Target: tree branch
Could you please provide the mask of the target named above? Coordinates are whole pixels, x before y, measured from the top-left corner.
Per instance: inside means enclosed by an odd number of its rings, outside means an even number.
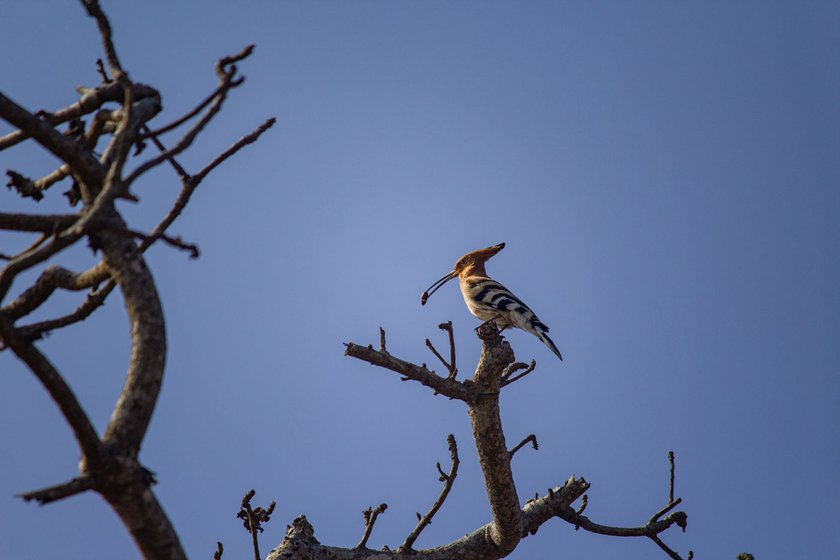
[[[518,444],[514,448],[509,451],[510,456],[513,457],[517,451],[523,447],[526,443],[531,442],[532,446],[534,450],[538,450],[539,448],[537,440],[535,434],[531,434],[525,438]]]
[[[0,117],[20,129],[21,133],[36,140],[40,144],[69,166],[80,181],[88,185],[95,185],[101,183],[105,175],[104,169],[96,158],[81,144],[65,136],[53,128],[49,122],[39,118],[23,108],[0,92]]]
[[[458,467],[460,463],[458,455],[457,444],[455,440],[454,435],[450,434],[447,439],[451,458],[451,465],[449,473],[441,475],[441,480],[445,484],[438,498],[427,513],[420,519],[415,527],[398,549],[397,552],[406,552],[411,551],[414,543],[424,528],[430,524],[432,519],[443,504],[447,497],[452,487],[457,476]],[[438,471],[441,464],[437,463]]]
[[[37,501],[40,505],[44,505],[90,490],[94,488],[94,478],[89,474],[84,474],[65,483],[17,495],[26,502],[33,501]]]
[[[99,466],[103,461],[102,444],[89,418],[74,394],[61,375],[44,355],[29,341],[21,338],[5,313],[0,313],[0,337],[3,341],[27,366],[36,376],[48,392],[53,400],[58,406],[71,428],[87,463],[95,467]]]
[[[439,393],[448,397],[466,402],[473,398],[473,393],[468,385],[463,384],[454,380],[441,377],[429,370],[424,366],[419,366],[395,357],[390,354],[374,350],[372,346],[365,347],[351,343],[346,343],[345,355],[356,358],[374,365],[394,371],[402,375],[407,379],[417,381]]]
[[[375,508],[369,508],[363,511],[364,522],[365,526],[363,535],[360,541],[354,548],[356,550],[361,550],[366,549],[367,542],[371,534],[376,521],[379,515],[380,514],[387,510],[387,504],[381,503]]]

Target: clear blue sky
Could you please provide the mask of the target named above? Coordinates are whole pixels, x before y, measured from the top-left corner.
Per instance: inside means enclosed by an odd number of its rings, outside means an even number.
[[[505,392],[501,406],[510,444],[535,431],[541,448],[516,455],[514,469],[522,500],[577,474],[592,482],[588,514],[605,524],[640,525],[667,500],[667,451],[677,452],[677,491],[689,516],[689,532],[669,531],[664,540],[684,555],[721,559],[751,550],[760,560],[827,557],[839,551],[840,450],[840,6],[837,2],[105,2],[122,59],[134,80],[156,85],[164,94],[163,123],[187,110],[214,87],[214,60],[256,42],[256,55],[241,66],[248,79],[183,162],[192,171],[272,114],[279,120],[267,136],[210,176],[172,232],[202,246],[198,262],[163,246],[149,253],[168,319],[170,351],[163,392],[141,458],[158,476],[157,492],[192,558],[210,558],[219,539],[233,558],[249,555],[249,539],[234,516],[243,492],[256,487],[258,503],[279,502],[262,540],[263,554],[280,541],[286,522],[305,512],[322,543],[353,547],[362,532],[361,509],[388,502],[369,543],[398,546],[440,491],[434,462],[447,462],[446,434],[454,433],[461,447],[462,472],[448,501],[416,545],[428,548],[460,537],[490,519],[464,407],[343,355],[342,342],[376,343],[380,324],[388,330],[390,351],[408,360],[434,363],[422,339],[444,340],[435,325],[453,319],[462,374],[468,374],[478,355],[474,325],[453,282],[421,308],[419,294],[469,250],[505,241],[487,270],[528,303],[548,326],[566,361],[560,363],[537,339],[518,331],[507,335],[520,360],[537,359],[537,372]],[[39,509],[12,496],[73,477],[78,454],[68,429],[38,383],[7,351],[0,356],[0,553],[3,560],[136,558],[137,552],[116,517],[96,495],[87,495]],[[75,100],[74,86],[97,82],[94,60],[101,55],[94,25],[75,2],[0,2],[3,92],[34,110],[63,107]],[[93,318],[40,344],[73,385],[99,429],[104,428],[123,380],[129,332],[118,296]],[[593,536],[554,520],[524,542],[511,558],[665,558],[651,542]],[[143,204],[122,206],[135,229],[154,225],[179,189],[174,175],[164,168],[135,189]],[[41,151],[19,148],[0,154],[0,165],[37,177],[55,163]],[[96,261],[81,248],[59,262],[80,270]],[[34,210],[63,211],[62,185]],[[61,294],[51,312],[72,310],[82,296]],[[3,192],[3,210],[34,208]],[[4,253],[29,239],[0,236]]]

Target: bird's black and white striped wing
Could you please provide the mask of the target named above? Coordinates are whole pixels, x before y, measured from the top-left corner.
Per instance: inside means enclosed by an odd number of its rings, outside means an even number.
[[[522,301],[500,283],[488,278],[477,281],[468,286],[470,294],[468,304],[476,316],[487,320],[497,316],[496,324],[501,328],[513,326],[535,335],[562,360],[561,354],[547,334],[550,328],[540,321],[536,314]]]

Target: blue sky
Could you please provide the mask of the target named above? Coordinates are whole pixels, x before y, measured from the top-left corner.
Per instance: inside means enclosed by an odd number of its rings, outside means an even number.
[[[170,350],[163,391],[141,458],[158,476],[157,492],[192,558],[210,558],[219,539],[232,556],[249,555],[249,538],[234,516],[243,492],[256,487],[258,503],[277,500],[277,511],[261,540],[264,554],[281,540],[286,522],[305,512],[322,543],[353,547],[362,533],[361,509],[385,501],[390,507],[377,523],[370,546],[399,545],[440,491],[434,462],[447,462],[446,435],[454,432],[461,448],[461,473],[449,499],[416,546],[429,547],[451,541],[490,519],[464,407],[343,355],[343,342],[372,343],[385,326],[391,352],[410,361],[434,363],[423,338],[446,344],[435,325],[453,319],[461,373],[469,374],[480,349],[456,285],[448,285],[421,308],[419,294],[467,251],[505,241],[487,270],[533,308],[548,326],[566,361],[560,363],[536,338],[518,331],[506,335],[521,361],[538,361],[537,371],[502,395],[502,413],[510,445],[534,431],[541,450],[517,453],[513,468],[522,500],[577,474],[592,482],[587,513],[598,523],[640,525],[667,500],[668,450],[677,452],[677,491],[689,516],[688,532],[669,531],[663,538],[679,552],[701,558],[731,558],[745,550],[763,559],[823,557],[839,550],[836,504],[840,501],[840,289],[840,7],[832,2],[178,2],[107,3],[120,55],[132,77],[162,90],[166,123],[213,90],[215,60],[256,42],[256,54],[240,66],[248,80],[182,163],[193,171],[270,115],[279,119],[269,134],[208,177],[172,232],[201,245],[197,262],[164,246],[149,251],[168,322]],[[138,556],[129,538],[103,501],[91,494],[39,509],[12,496],[73,476],[79,454],[65,424],[34,378],[7,352],[0,356],[0,558],[32,560],[58,553],[71,560]],[[97,82],[94,60],[101,56],[94,25],[74,3],[1,2],[3,92],[33,110],[63,107],[75,100],[74,86]],[[70,331],[56,333],[40,345],[73,386],[98,428],[104,427],[122,384],[129,333],[118,296],[102,312]],[[664,558],[652,542],[589,536],[554,520],[524,542],[510,558]],[[151,228],[179,191],[175,175],[163,168],[135,187],[142,204],[121,207],[133,228]],[[41,150],[19,147],[0,154],[0,166],[38,177],[56,163]],[[0,192],[3,210],[64,211],[61,185],[36,207]],[[57,261],[78,270],[96,262],[82,247]],[[74,309],[82,296],[60,294],[49,312]],[[3,235],[1,252],[12,252],[29,238]]]

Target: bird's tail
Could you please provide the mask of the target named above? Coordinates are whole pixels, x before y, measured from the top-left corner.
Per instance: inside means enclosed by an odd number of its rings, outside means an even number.
[[[537,330],[537,337],[558,357],[561,361],[563,360],[562,356],[560,352],[552,340],[545,332],[541,332],[540,328],[535,330]]]

